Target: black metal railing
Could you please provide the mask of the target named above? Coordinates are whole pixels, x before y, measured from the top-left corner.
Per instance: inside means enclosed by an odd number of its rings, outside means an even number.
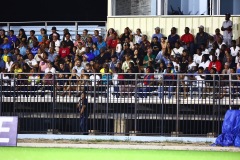
[[[225,112],[229,109],[235,108],[239,108],[240,86],[236,75],[223,75],[213,76],[203,79],[196,79],[196,75],[192,75],[174,74],[172,78],[162,74],[155,74],[153,79],[144,78],[145,74],[133,74],[123,79],[117,79],[116,73],[106,76],[102,76],[98,74],[93,74],[84,79],[66,79],[60,78],[59,74],[55,74],[48,79],[34,79],[32,75],[28,75],[24,78],[15,74],[1,75],[0,100],[0,116],[19,116],[19,133],[33,133],[80,134],[79,123],[80,114],[76,106],[80,98],[78,94],[84,91],[87,93],[88,105],[88,129],[90,134],[119,135],[137,135],[182,136],[206,136],[210,133],[216,135],[220,133]]]

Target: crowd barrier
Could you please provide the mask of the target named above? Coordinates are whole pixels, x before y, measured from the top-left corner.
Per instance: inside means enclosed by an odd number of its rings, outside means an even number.
[[[77,106],[80,98],[79,94],[84,91],[87,93],[88,105],[88,128],[89,134],[114,135],[143,135],[166,136],[215,136],[220,134],[225,113],[228,109],[239,108],[240,86],[235,74],[212,76],[213,80],[195,80],[196,74],[174,74],[174,79],[165,79],[165,74],[154,73],[154,79],[146,81],[151,82],[151,86],[145,85],[144,74],[132,74],[131,79],[115,79],[113,74],[107,74],[106,79],[98,79],[96,74],[92,73],[90,79],[60,79],[58,72],[49,79],[44,79],[52,82],[47,84],[41,78],[40,80],[27,78],[23,79],[15,74],[8,74],[9,80],[5,75],[1,74],[0,100],[0,116],[18,116],[19,120],[18,133],[71,134],[80,134],[79,125],[79,119],[80,115]]]

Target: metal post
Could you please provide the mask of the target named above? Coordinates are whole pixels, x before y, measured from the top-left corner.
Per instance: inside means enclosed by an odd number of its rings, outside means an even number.
[[[160,95],[161,93],[162,95],[161,99],[162,97],[162,103],[161,108],[162,106],[161,111],[161,116],[162,114],[161,118],[162,116],[161,125],[161,134],[163,134],[163,126],[164,122],[163,124],[164,118],[164,78],[163,73],[161,73],[162,75],[162,84],[159,85],[162,85],[162,91],[160,87],[160,89],[159,93],[161,91]]]
[[[179,75],[177,75],[177,90],[176,95],[177,93],[176,99],[177,97],[176,102],[177,107],[176,110],[176,133],[178,136],[179,132],[179,92],[178,94],[179,86]]]
[[[137,93],[137,81],[138,77],[137,79],[138,74],[136,72],[135,77],[135,95],[134,93],[135,100],[134,115],[134,131],[136,134],[137,128],[137,99],[138,101],[137,96],[138,96]]]
[[[95,121],[95,117],[96,103],[96,73],[94,73],[94,91],[93,95],[94,93],[94,98],[93,111],[93,117],[94,115],[93,122],[93,130],[95,130],[95,124],[96,126]],[[92,93],[91,94],[92,96]]]
[[[13,84],[14,82],[13,87],[13,108],[14,106],[13,111],[15,113],[13,113],[15,117],[16,103],[16,97],[15,99],[16,94],[15,90],[16,86],[16,82],[15,77],[16,79],[15,74],[13,74]]]
[[[53,92],[52,90],[53,93],[52,98],[53,96],[53,100],[52,113],[52,134],[54,134],[55,124],[55,108],[56,104],[55,91],[55,73],[53,76]]]
[[[109,103],[109,73],[107,73],[107,88],[106,92],[107,90],[106,97],[107,95],[106,99],[107,97],[106,111],[106,134],[108,134],[108,113],[109,105],[108,107]]]

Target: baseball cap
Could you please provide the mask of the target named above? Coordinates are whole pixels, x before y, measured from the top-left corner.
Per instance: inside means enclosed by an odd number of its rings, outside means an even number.
[[[201,25],[197,28],[201,28],[204,29],[204,27],[205,26]]]

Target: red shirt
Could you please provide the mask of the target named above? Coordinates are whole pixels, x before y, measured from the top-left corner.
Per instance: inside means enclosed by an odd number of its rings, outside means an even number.
[[[191,34],[190,33],[182,35],[180,40],[183,42],[187,43],[194,42],[194,36]]]
[[[70,50],[67,46],[66,48],[60,48],[59,50],[59,54],[61,58],[64,58],[70,54]]]
[[[110,48],[116,48],[117,44],[118,44],[117,39],[110,39],[108,42],[109,49]]]
[[[212,62],[214,61],[211,61],[208,67],[209,72],[211,69],[212,68],[216,68],[217,72],[220,73],[222,68],[222,64],[221,61],[217,60],[216,61]]]

